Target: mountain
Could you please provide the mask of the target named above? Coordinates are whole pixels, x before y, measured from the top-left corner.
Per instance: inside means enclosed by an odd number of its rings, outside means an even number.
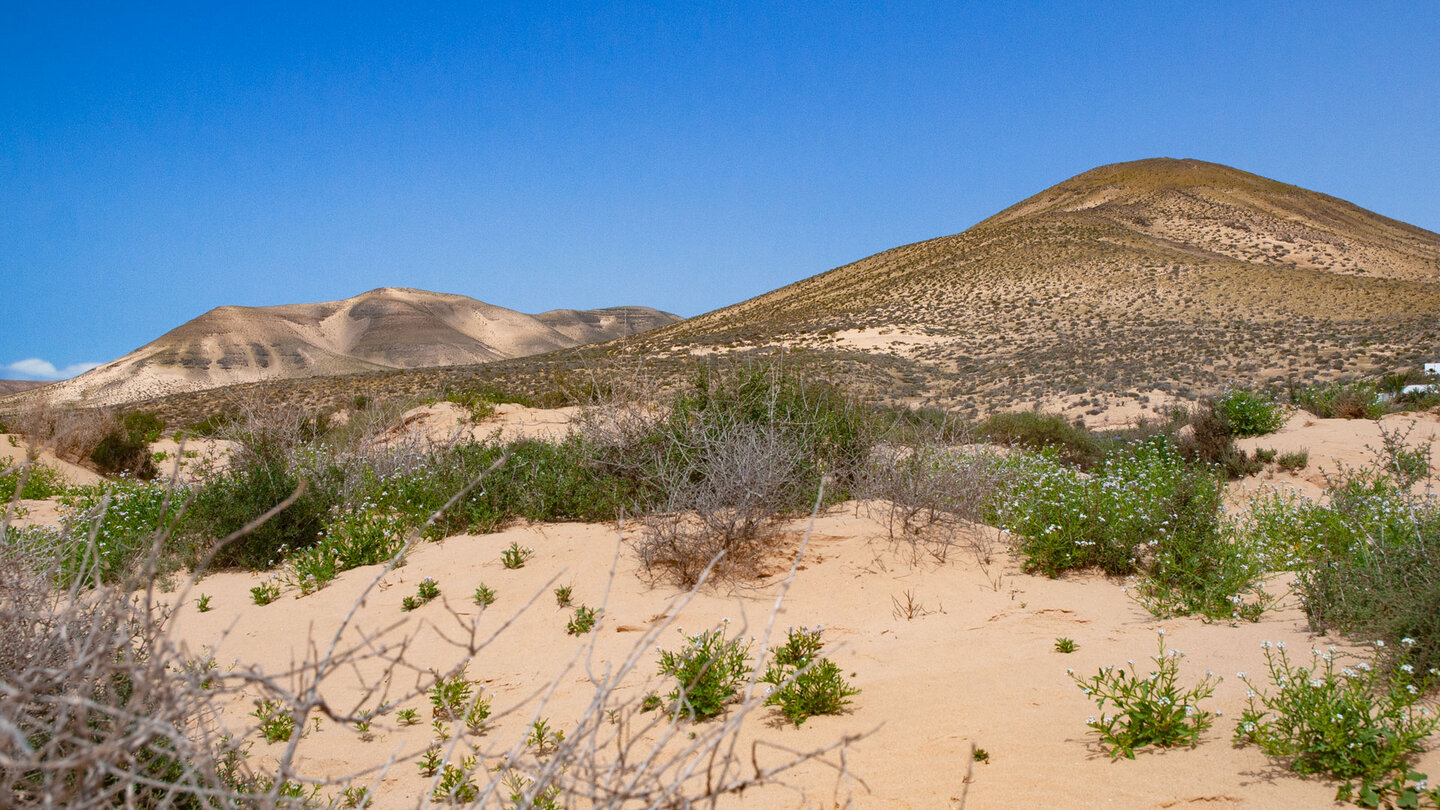
[[[1019,202],[959,234],[895,248],[740,303],[650,332],[637,341],[643,350],[672,356],[738,351],[774,343],[833,358],[884,355],[871,388],[888,398],[945,405],[1037,401],[1048,396],[1097,393],[1138,398],[1157,388],[1188,396],[1236,381],[1269,384],[1368,373],[1440,357],[1440,235],[1375,214],[1342,200],[1210,162],[1161,158],[1105,166],[1088,171]]]
[[[0,396],[16,393],[38,387],[49,384],[44,381],[10,380],[0,380]]]
[[[110,405],[255,381],[482,363],[537,354],[626,336],[676,321],[679,317],[645,307],[618,307],[595,310],[556,310],[531,316],[462,296],[400,288],[381,288],[341,301],[261,307],[221,306],[183,324],[133,352],[79,376],[43,389],[51,401]]]

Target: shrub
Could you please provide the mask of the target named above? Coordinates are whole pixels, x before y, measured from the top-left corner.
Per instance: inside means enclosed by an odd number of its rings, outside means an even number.
[[[1031,411],[1027,412],[995,412],[979,427],[979,433],[990,441],[1009,446],[1017,446],[1035,450],[1053,449],[1059,458],[1069,464],[1086,467],[1098,462],[1102,454],[1100,445],[1089,431],[1072,423],[1060,414]]]
[[[676,684],[666,697],[671,711],[675,716],[703,720],[719,715],[727,705],[738,698],[737,687],[744,682],[749,670],[749,644],[737,639],[729,639],[723,628],[703,632],[687,638],[686,646],[678,652],[661,651],[659,673],[675,679]]]
[[[158,471],[149,452],[149,444],[158,439],[165,423],[152,413],[146,412],[133,412],[126,415],[101,439],[90,455],[90,459],[101,472],[109,474],[128,474],[147,480],[156,476]]]
[[[342,572],[361,566],[386,563],[403,549],[407,540],[408,519],[396,510],[380,510],[367,503],[343,512],[329,520],[316,545],[293,554],[285,562],[283,575],[287,584],[294,585],[305,596],[322,588]]]
[[[302,480],[284,457],[242,454],[225,473],[208,480],[199,488],[186,514],[185,527],[187,534],[200,545],[190,555],[196,563],[205,556],[210,542],[234,534],[300,490]],[[304,489],[296,500],[269,520],[221,548],[215,554],[213,566],[262,570],[277,565],[291,554],[311,547],[320,541],[329,511],[340,498],[321,481],[306,480]]]
[[[1297,450],[1278,454],[1275,460],[1275,462],[1279,468],[1288,472],[1297,472],[1308,466],[1308,450]]]
[[[1289,398],[1293,404],[1321,418],[1378,419],[1385,413],[1385,405],[1380,400],[1379,391],[1374,384],[1362,381],[1346,383],[1336,382],[1327,384],[1301,387],[1295,386],[1290,389]]]
[[[1228,478],[1239,478],[1259,472],[1264,467],[1261,462],[1235,446],[1235,428],[1213,400],[1206,400],[1185,417],[1190,429],[1188,435],[1182,433],[1177,436],[1176,444],[1183,457],[1196,463],[1214,465],[1222,468]]]
[[[567,635],[582,635],[591,631],[594,627],[597,621],[598,614],[597,610],[584,605],[581,605],[575,608],[573,616],[567,624]]]
[[[1264,393],[1244,388],[1233,388],[1227,390],[1214,400],[1213,408],[1229,425],[1232,435],[1243,438],[1273,433],[1285,425],[1286,415],[1283,406]]]
[[[1235,733],[1236,744],[1255,743],[1267,754],[1290,758],[1290,767],[1301,774],[1322,774],[1344,781],[1336,800],[1354,799],[1371,808],[1409,793],[1412,800],[1418,798],[1416,786],[1409,784],[1407,763],[1440,720],[1423,699],[1424,691],[1435,682],[1436,670],[1419,677],[1407,658],[1411,639],[1402,639],[1387,675],[1365,660],[1337,670],[1333,652],[1312,651],[1313,667],[1293,665],[1283,644],[1263,643],[1271,692],[1239,673],[1250,690],[1250,698]],[[1400,801],[1398,807],[1420,806]]]
[[[1157,636],[1158,653],[1151,659],[1157,668],[1146,676],[1139,676],[1133,661],[1128,664],[1129,670],[1108,665],[1087,680],[1067,670],[1080,689],[1097,702],[1102,714],[1087,721],[1087,725],[1099,734],[1102,742],[1111,748],[1112,759],[1121,756],[1133,759],[1135,750],[1144,746],[1171,747],[1197,744],[1201,734],[1213,724],[1214,714],[1199,707],[1200,702],[1210,697],[1221,679],[1208,674],[1198,684],[1183,690],[1178,683],[1178,664],[1183,652],[1165,648],[1163,629]],[[1116,710],[1112,716],[1103,713],[1108,703]]]

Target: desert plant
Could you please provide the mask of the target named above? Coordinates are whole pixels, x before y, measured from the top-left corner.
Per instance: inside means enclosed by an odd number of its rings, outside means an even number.
[[[1157,668],[1146,676],[1140,676],[1133,661],[1128,662],[1128,669],[1108,665],[1089,678],[1082,678],[1071,670],[1066,671],[1082,691],[1097,702],[1102,715],[1090,717],[1086,724],[1098,733],[1102,742],[1110,747],[1112,759],[1122,756],[1133,759],[1135,750],[1151,744],[1163,748],[1198,744],[1200,735],[1213,724],[1214,714],[1199,707],[1200,702],[1210,697],[1221,678],[1207,674],[1199,683],[1187,689],[1180,686],[1178,680],[1178,665],[1183,652],[1165,647],[1164,630],[1157,632],[1157,654],[1151,659]],[[1115,714],[1105,714],[1107,704],[1113,707]]]
[[[771,651],[772,659],[760,681],[769,684],[766,705],[778,706],[785,717],[797,726],[812,716],[842,714],[851,702],[849,698],[861,692],[848,683],[837,665],[827,658],[820,656],[822,627],[788,629],[786,642]]]
[[[1275,463],[1279,468],[1288,472],[1297,472],[1308,466],[1309,458],[1307,450],[1299,450],[1281,453],[1276,456]]]
[[[556,599],[557,606],[563,608],[572,606],[572,586],[558,586],[553,592]]]
[[[718,715],[738,697],[738,688],[749,672],[749,644],[738,639],[729,639],[723,627],[688,636],[685,645],[679,652],[661,651],[659,665],[659,674],[675,679],[675,685],[666,697],[671,712],[678,717],[686,717],[692,720],[704,720]]]
[[[1098,461],[1102,454],[1100,445],[1089,431],[1073,423],[1060,414],[1031,411],[1010,412],[1000,411],[990,415],[979,428],[979,433],[993,442],[1009,446],[1016,446],[1034,450],[1052,450],[1062,460],[1069,464],[1087,467]]]
[[[281,590],[279,584],[271,580],[267,580],[259,585],[255,586],[250,589],[252,600],[257,606],[263,606],[271,603],[278,599],[281,594]]]
[[[1292,662],[1283,644],[1263,643],[1269,682],[1256,684],[1243,672],[1238,675],[1249,688],[1250,698],[1234,735],[1237,743],[1254,743],[1269,755],[1289,758],[1291,769],[1303,774],[1323,774],[1344,782],[1335,798],[1377,807],[1383,801],[1396,801],[1396,807],[1419,807],[1403,800],[1408,791],[1410,800],[1417,801],[1425,786],[1410,784],[1408,762],[1440,720],[1422,695],[1436,680],[1437,670],[1421,676],[1408,661],[1413,641],[1405,637],[1386,672],[1381,673],[1379,656],[1337,669],[1334,651],[1312,650],[1313,663],[1308,668]],[[1383,641],[1376,641],[1377,651],[1385,646]]]
[[[295,718],[284,705],[278,701],[270,699],[256,700],[256,709],[250,714],[258,720],[258,730],[263,739],[269,743],[289,741],[296,728]]]
[[[521,547],[514,540],[501,554],[501,561],[504,568],[512,570],[522,568],[534,552],[533,548]]]
[[[164,427],[164,422],[153,413],[145,412],[132,412],[121,418],[109,432],[105,434],[90,455],[90,460],[103,472],[110,474],[127,473],[141,479],[150,479],[157,475],[158,471],[149,452],[149,444],[157,439]]]
[[[447,675],[436,674],[435,679],[428,692],[435,721],[459,719],[464,716],[472,696],[472,683],[466,678],[465,667]]]
[[[472,597],[474,602],[481,607],[487,607],[493,604],[496,598],[496,594],[493,589],[482,583],[478,585]]]
[[[46,499],[68,492],[68,486],[63,476],[54,468],[37,462],[21,463],[17,466],[7,469],[4,462],[0,462],[0,498],[7,502],[13,499]]]
[[[458,804],[470,804],[478,798],[479,790],[472,778],[476,765],[476,758],[472,756],[462,757],[460,765],[446,764],[442,767],[439,780],[432,792],[432,798]]]
[[[576,607],[573,615],[567,624],[566,630],[568,635],[582,635],[591,631],[597,622],[598,614],[596,609],[581,605]]]
[[[1284,426],[1286,418],[1285,408],[1267,394],[1247,388],[1232,388],[1225,391],[1213,401],[1213,409],[1224,418],[1233,435],[1242,438],[1273,433]]]
[[[1053,646],[1056,652],[1066,654],[1073,653],[1078,647],[1074,640],[1067,637],[1061,637],[1056,639]]]
[[[547,757],[559,749],[564,740],[564,732],[553,728],[547,719],[541,718],[532,723],[525,741],[526,746],[532,750],[537,757]]]

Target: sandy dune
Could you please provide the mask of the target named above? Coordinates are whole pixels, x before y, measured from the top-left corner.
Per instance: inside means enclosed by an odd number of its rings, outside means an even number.
[[[857,807],[1008,808],[1020,806],[1313,808],[1330,804],[1335,785],[1295,776],[1253,748],[1234,749],[1228,742],[1246,692],[1234,673],[1263,671],[1261,640],[1283,641],[1301,655],[1332,640],[1312,637],[1294,604],[1243,626],[1152,618],[1114,582],[1096,576],[1049,580],[1022,574],[1002,552],[988,567],[958,548],[944,564],[892,545],[861,503],[835,507],[821,517],[776,627],[824,624],[829,653],[863,690],[846,716],[814,718],[798,729],[778,721],[772,709],[756,710],[743,724],[741,751],[758,739],[793,748],[813,747],[847,734],[869,734],[848,750],[849,796]],[[483,636],[514,621],[470,666],[503,716],[477,745],[498,752],[510,747],[536,713],[563,728],[582,712],[593,691],[575,657],[583,653],[596,670],[621,661],[648,629],[668,621],[676,592],[646,584],[626,551],[605,594],[618,539],[614,527],[570,524],[523,527],[485,537],[459,536],[421,547],[366,600],[355,624],[394,640],[409,638],[411,664],[442,669],[458,662],[461,653],[441,636],[463,637],[472,622]],[[1166,645],[1187,652],[1183,675],[1188,681],[1211,669],[1226,677],[1207,707],[1225,713],[1198,748],[1142,752],[1136,761],[1112,761],[1083,723],[1096,709],[1065,674],[1154,655],[1158,628],[1166,629]],[[194,648],[209,644],[222,666],[238,662],[280,673],[306,651],[307,639],[326,640],[375,569],[356,569],[316,595],[255,607],[247,592],[259,579],[247,574],[215,574],[198,584],[215,608],[205,615],[181,605],[174,629]],[[302,743],[305,769],[331,775],[382,761],[399,749],[402,759],[381,782],[381,807],[412,807],[428,785],[412,764],[431,736],[428,705],[422,695],[396,707],[417,709],[425,722],[408,728],[377,720],[373,742],[327,720]],[[781,577],[776,575],[756,584],[707,590],[672,619],[688,633],[719,625],[727,618],[744,635],[761,634]],[[845,807],[846,791],[830,767],[814,762],[788,774],[789,786],[750,791],[726,804],[739,807]],[[564,634],[568,612],[556,607],[549,591],[557,584],[572,584],[576,601],[606,608],[597,632],[583,640]],[[372,706],[416,686],[413,673],[393,678],[389,691],[363,699],[353,672],[337,676],[324,695],[341,711]],[[629,702],[667,686],[654,680],[656,654],[650,649],[618,695]],[[445,600],[405,614],[398,604],[426,575],[436,578]],[[511,541],[536,549],[525,569],[505,570],[497,558]],[[499,592],[494,607],[482,614],[465,597],[482,581]],[[253,694],[241,694],[227,710],[226,723],[246,727]],[[924,614],[906,620],[894,606],[908,594],[924,607]],[[1074,638],[1080,649],[1068,656],[1052,650],[1057,636]],[[990,753],[990,764],[969,765],[972,743]],[[681,636],[667,627],[657,643],[677,650]],[[1440,751],[1422,756],[1420,770],[1440,768]],[[557,690],[542,710],[537,696],[554,682]],[[252,753],[274,756],[281,746],[259,743]],[[788,544],[793,549],[803,523],[795,523]],[[985,529],[984,543],[1000,539]]]

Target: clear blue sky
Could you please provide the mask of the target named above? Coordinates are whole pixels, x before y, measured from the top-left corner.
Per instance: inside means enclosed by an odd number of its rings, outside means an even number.
[[[0,377],[38,376],[119,356],[219,304],[265,305],[340,299],[383,285],[459,293],[525,312],[639,303],[693,316],[901,244],[960,231],[1011,203],[1095,165],[1164,155],[1212,160],[1347,199],[1388,216],[1440,231],[1440,3],[1079,3],[789,4],[736,2],[637,9],[633,4],[236,3],[214,12],[197,3],[4,3],[0,40]]]

